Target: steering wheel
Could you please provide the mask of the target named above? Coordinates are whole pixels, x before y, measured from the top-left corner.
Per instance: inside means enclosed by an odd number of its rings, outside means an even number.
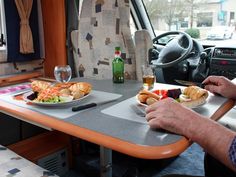
[[[162,34],[153,39],[153,43],[156,44],[160,38],[170,35],[178,35],[171,40],[170,40],[160,52],[157,59],[152,60],[151,63],[155,66],[162,68],[171,67],[182,61],[186,59],[186,58],[190,53],[192,49],[193,45],[193,42],[191,38],[187,33],[179,31],[171,31]]]

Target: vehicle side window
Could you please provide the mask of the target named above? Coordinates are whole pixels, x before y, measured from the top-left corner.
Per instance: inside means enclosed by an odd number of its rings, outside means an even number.
[[[4,8],[3,1],[0,1],[0,47],[4,46],[5,44],[5,21]]]
[[[4,6],[4,5],[3,1],[0,1],[0,62],[5,62],[6,60],[6,37],[5,22]]]

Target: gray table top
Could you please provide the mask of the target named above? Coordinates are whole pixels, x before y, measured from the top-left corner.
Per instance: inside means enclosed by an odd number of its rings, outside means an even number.
[[[75,78],[74,81],[83,81],[91,83],[93,87],[93,90],[115,93],[123,95],[119,100],[82,111],[72,115],[72,116],[59,120],[69,124],[90,130],[99,134],[104,135],[107,137],[111,137],[121,143],[126,142],[127,147],[119,147],[119,144],[115,145],[110,142],[106,142],[105,145],[109,148],[131,155],[143,158],[152,158],[164,158],[173,156],[178,154],[185,150],[189,145],[186,138],[182,136],[169,133],[165,131],[157,130],[152,130],[147,123],[134,121],[117,117],[102,113],[101,111],[117,104],[124,100],[129,99],[133,97],[138,93],[142,86],[141,82],[131,80],[127,81],[123,84],[115,84],[110,80],[99,80]],[[225,100],[224,98],[210,94],[209,98],[207,101],[207,103],[200,107],[193,109],[197,112],[209,118],[215,111]],[[150,152],[156,153],[163,150],[164,151],[159,153],[161,154],[156,156],[152,154],[148,155],[146,154]],[[158,87],[173,87],[165,84],[159,84],[159,86],[157,82]],[[104,145],[103,141],[97,139],[95,143],[102,145]],[[236,115],[235,110],[229,112],[230,116]],[[145,154],[143,155],[139,155],[138,156],[139,152]],[[132,154],[132,150],[137,152]],[[64,110],[68,111],[68,108]]]
[[[132,81],[127,81],[123,84],[115,84],[110,80],[101,80],[79,79],[79,81],[85,81],[90,83],[93,85],[93,89],[103,91],[121,94],[122,96],[120,99],[114,102],[89,109],[71,117],[63,120],[85,128],[91,129],[95,131],[115,137],[132,143],[147,146],[145,145],[154,146],[158,146],[170,144],[175,142],[182,138],[182,136],[171,134],[167,134],[164,132],[159,131],[150,129],[148,125],[141,123],[124,119],[122,119],[101,113],[102,110],[104,109],[136,95],[142,87],[142,83],[136,81],[130,80]],[[160,138],[163,134],[168,135],[164,139]]]
[[[135,96],[142,87],[142,83],[135,81],[127,81],[123,84],[115,84],[110,80],[97,80],[83,79],[79,79],[79,81],[85,81],[90,83],[93,85],[93,89],[98,90],[115,93],[122,94],[123,96],[122,98],[115,102],[98,107],[94,109],[90,109],[79,114],[80,119],[76,119],[77,115],[70,118],[63,120],[74,124],[100,132],[127,141],[137,144],[143,145],[154,146],[160,146],[170,144],[180,140],[182,136],[171,134],[158,130],[154,130],[150,129],[148,125],[141,123],[128,120],[122,119],[101,113],[101,109],[102,110],[121,101]],[[209,118],[216,110],[226,99],[222,97],[218,96],[213,96],[211,93],[206,104],[194,109],[193,110]],[[232,110],[230,114],[234,114],[234,110]],[[160,84],[165,87],[166,84]],[[162,136],[165,135],[165,138]]]

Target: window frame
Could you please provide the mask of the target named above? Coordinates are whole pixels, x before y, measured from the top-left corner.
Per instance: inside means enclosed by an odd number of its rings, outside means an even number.
[[[2,0],[0,0],[0,50],[6,50],[6,31],[5,14],[4,5],[4,1]]]
[[[150,19],[147,12],[146,8],[143,2],[143,0],[131,0],[131,8],[132,14],[136,14],[134,15],[134,19],[135,23],[139,24],[138,26],[137,24],[138,30],[143,29],[144,29],[148,30],[152,39],[156,37],[153,27],[150,21]]]

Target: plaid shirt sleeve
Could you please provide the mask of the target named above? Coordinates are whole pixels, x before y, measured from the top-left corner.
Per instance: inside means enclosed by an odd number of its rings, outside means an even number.
[[[230,146],[229,151],[229,157],[231,161],[235,168],[236,168],[236,136],[235,136]]]

